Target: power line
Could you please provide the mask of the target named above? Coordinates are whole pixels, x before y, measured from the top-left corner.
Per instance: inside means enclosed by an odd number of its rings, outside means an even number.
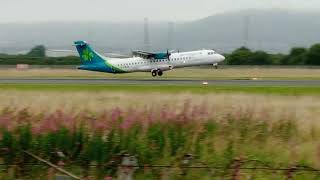
[[[146,16],[146,18],[144,18],[144,49],[147,51],[149,51],[151,47],[149,33],[149,20]]]
[[[250,16],[248,15],[247,14],[244,18],[244,45],[245,47],[249,47],[250,36],[249,32],[250,34]]]
[[[166,48],[173,49],[174,47],[174,24],[173,22],[169,22],[168,25],[168,42],[167,46],[169,46]]]

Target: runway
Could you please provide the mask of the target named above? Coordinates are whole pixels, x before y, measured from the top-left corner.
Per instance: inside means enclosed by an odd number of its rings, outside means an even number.
[[[27,79],[0,79],[0,87],[2,83],[3,84],[104,84],[109,85],[113,84],[134,85],[202,85],[205,81],[209,85],[213,85],[248,86],[302,86],[300,87],[307,86],[320,86],[320,80],[194,80],[164,79],[88,79],[43,79],[29,78]]]

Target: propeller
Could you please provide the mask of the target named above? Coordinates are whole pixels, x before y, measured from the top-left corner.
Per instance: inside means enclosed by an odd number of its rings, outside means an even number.
[[[170,54],[168,48],[167,51],[167,59],[170,60],[170,58],[171,52]]]

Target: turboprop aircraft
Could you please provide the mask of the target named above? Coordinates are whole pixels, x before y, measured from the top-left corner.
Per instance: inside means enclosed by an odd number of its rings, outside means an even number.
[[[105,57],[101,55],[97,52],[93,50],[89,44],[84,41],[77,41],[74,43],[79,54],[82,64],[78,69],[85,70],[102,72],[109,73],[119,73],[142,72],[151,72],[152,77],[158,76],[162,76],[164,71],[168,71],[177,68],[189,67],[193,66],[206,65],[212,65],[217,66],[219,62],[225,61],[225,57],[217,53],[213,50],[204,50],[184,52],[171,52],[167,51],[166,53],[153,53],[142,51],[133,51],[133,57],[127,58],[111,58]]]

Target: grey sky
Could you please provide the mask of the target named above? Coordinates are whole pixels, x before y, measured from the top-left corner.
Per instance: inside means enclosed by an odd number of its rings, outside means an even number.
[[[128,21],[141,21],[144,17],[148,17],[154,21],[187,21],[202,18],[213,14],[227,11],[231,11],[243,9],[271,9],[275,8],[280,9],[290,9],[302,11],[313,11],[320,10],[320,0],[0,0],[0,22],[24,22],[47,21]]]

